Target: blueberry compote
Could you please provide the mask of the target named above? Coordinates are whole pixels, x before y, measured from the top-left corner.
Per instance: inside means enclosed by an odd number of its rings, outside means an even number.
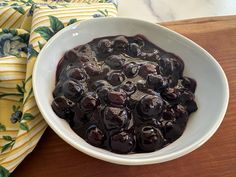
[[[194,98],[194,94],[196,87],[196,81],[190,77],[183,76],[184,67],[184,63],[182,59],[174,54],[165,51],[150,42],[140,35],[130,37],[124,36],[117,36],[98,38],[86,44],[78,46],[73,49],[66,52],[58,64],[56,75],[56,84],[53,94],[54,100],[52,103],[52,108],[59,117],[66,120],[74,131],[91,145],[109,150],[116,153],[126,154],[129,153],[151,152],[163,148],[177,139],[181,136],[185,128],[190,115],[198,109]]]

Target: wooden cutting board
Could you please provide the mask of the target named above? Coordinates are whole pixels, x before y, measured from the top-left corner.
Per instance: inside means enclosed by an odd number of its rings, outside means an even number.
[[[229,80],[230,92],[230,100],[228,110],[224,120],[219,129],[210,140],[198,149],[188,155],[172,161],[160,164],[141,166],[124,166],[112,164],[95,159],[80,152],[70,146],[62,140],[49,128],[48,128],[35,149],[20,165],[12,175],[12,177],[162,177],[235,177],[236,175],[236,16],[229,16],[225,17],[218,17],[189,20],[167,23],[163,23],[163,25],[188,37],[200,45],[212,54],[216,58],[223,68]]]

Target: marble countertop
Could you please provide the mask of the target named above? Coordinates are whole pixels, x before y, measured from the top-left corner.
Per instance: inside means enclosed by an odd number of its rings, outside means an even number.
[[[162,22],[180,20],[187,19],[205,17],[219,16],[228,15],[236,15],[236,0],[118,0],[118,16],[124,17],[135,18],[141,19],[157,23]]]

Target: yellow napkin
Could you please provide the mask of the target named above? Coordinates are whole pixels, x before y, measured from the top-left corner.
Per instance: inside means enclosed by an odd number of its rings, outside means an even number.
[[[52,2],[25,0],[16,0],[12,1],[6,0],[0,1],[0,177],[7,177],[17,166],[35,147],[47,126],[38,109],[34,98],[32,86],[32,70],[38,54],[46,42],[56,33],[63,28],[75,22],[92,18],[111,16],[116,16],[117,10],[115,5],[109,0],[73,0],[69,2],[62,1]]]

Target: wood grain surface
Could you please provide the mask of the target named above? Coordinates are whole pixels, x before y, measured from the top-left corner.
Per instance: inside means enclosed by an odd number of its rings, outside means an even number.
[[[228,16],[226,17],[220,17],[189,20],[167,23],[163,23],[163,25],[188,37],[200,45],[212,54],[216,58],[223,68],[226,73],[229,82],[230,90],[230,101],[226,116],[222,124],[218,130],[210,140],[198,149],[188,155],[172,161],[160,164],[141,166],[124,166],[112,164],[95,159],[84,154],[71,147],[61,139],[49,128],[48,128],[35,149],[20,165],[13,173],[11,177],[163,177],[236,177],[236,16]]]

